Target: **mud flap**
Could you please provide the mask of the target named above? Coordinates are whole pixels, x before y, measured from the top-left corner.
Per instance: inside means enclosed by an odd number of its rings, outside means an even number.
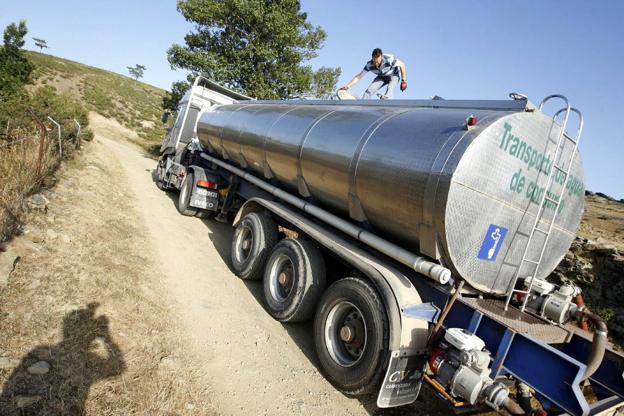
[[[218,209],[219,195],[216,190],[201,188],[194,184],[193,185],[189,203],[190,207],[198,208],[210,211],[215,211]],[[193,171],[195,178],[195,182],[200,180],[205,181],[218,182],[218,177],[211,172],[199,166],[192,165],[188,169]]]
[[[210,211],[216,211],[218,207],[218,200],[219,194],[215,191],[209,190],[194,186],[191,196],[189,204],[191,207],[203,209]]]
[[[406,355],[400,350],[392,351],[388,368],[377,399],[377,407],[382,408],[395,407],[413,403],[418,397],[422,384],[424,372],[428,357],[424,354],[414,355]]]

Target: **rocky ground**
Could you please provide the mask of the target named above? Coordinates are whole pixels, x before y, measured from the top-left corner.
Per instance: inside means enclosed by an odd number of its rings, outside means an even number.
[[[614,342],[620,345],[624,345],[624,201],[618,201],[603,194],[596,194],[588,192],[586,196],[585,213],[576,239],[573,243],[570,251],[553,274],[554,279],[560,281],[569,280],[577,284],[583,289],[583,293],[586,303],[608,321],[610,335]]]

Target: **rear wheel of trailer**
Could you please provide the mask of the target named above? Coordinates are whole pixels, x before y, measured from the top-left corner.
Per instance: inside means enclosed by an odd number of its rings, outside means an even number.
[[[317,310],[314,323],[314,335],[315,347],[320,363],[322,371],[328,380],[341,391],[350,395],[366,394],[378,387],[383,377],[384,369],[389,357],[389,326],[383,303],[376,289],[369,281],[360,278],[348,277],[334,283],[325,291]]]
[[[232,267],[236,275],[243,280],[259,280],[263,277],[265,263],[273,247],[278,241],[277,227],[271,216],[256,212],[252,212],[244,217],[238,224],[235,231],[232,242],[231,255]]]
[[[325,287],[326,266],[320,250],[310,241],[299,239],[285,238],[275,246],[266,264],[263,283],[265,300],[269,313],[277,320],[283,322],[301,322],[312,318],[319,300]]]

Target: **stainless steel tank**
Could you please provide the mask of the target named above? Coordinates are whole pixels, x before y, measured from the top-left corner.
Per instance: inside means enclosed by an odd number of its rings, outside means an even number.
[[[552,167],[560,127],[540,111],[525,111],[526,101],[455,101],[434,100],[397,102],[255,102],[222,106],[202,114],[197,126],[199,141],[213,154],[273,182],[355,222],[366,224],[373,231],[413,251],[435,258],[476,289],[487,293],[502,294],[507,292],[519,264],[536,216],[539,201],[546,185],[547,173]],[[553,270],[569,248],[581,219],[584,199],[583,173],[580,158],[576,156],[538,276],[543,278]],[[561,189],[563,175],[557,174],[550,195],[555,199]],[[544,211],[541,228],[547,229],[555,206],[549,206]],[[479,120],[475,126],[466,128],[466,118],[472,115]],[[571,155],[569,146],[563,149],[561,164]],[[538,259],[538,249],[529,252],[528,257]]]

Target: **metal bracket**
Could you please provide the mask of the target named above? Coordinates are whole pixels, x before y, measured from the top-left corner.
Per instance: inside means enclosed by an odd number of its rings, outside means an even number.
[[[411,318],[422,320],[432,323],[436,322],[441,312],[439,308],[429,301],[428,303],[422,303],[410,305],[403,307],[401,311],[403,315],[407,316]]]

